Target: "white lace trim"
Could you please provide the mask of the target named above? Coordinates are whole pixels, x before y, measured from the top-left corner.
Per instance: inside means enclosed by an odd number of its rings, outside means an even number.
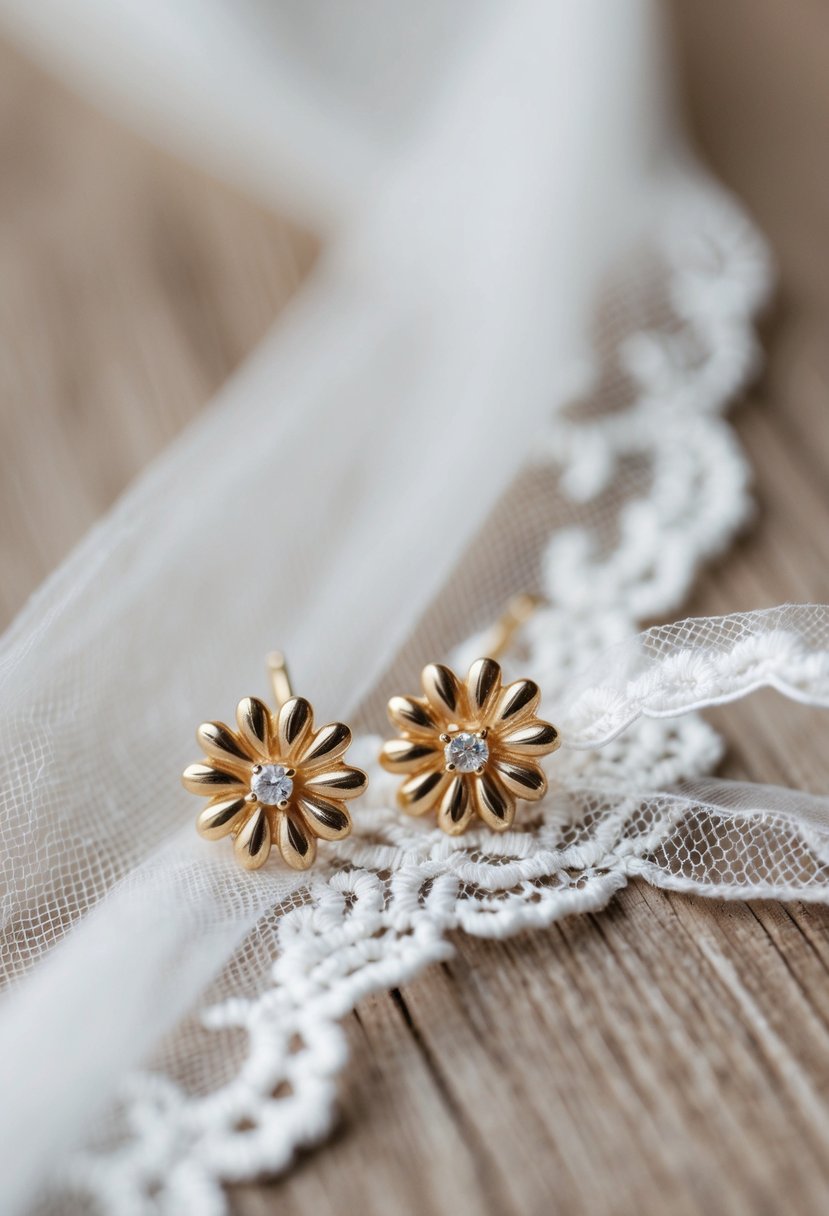
[[[618,736],[641,717],[668,718],[739,699],[763,687],[771,687],[791,699],[815,706],[829,707],[829,613],[824,605],[786,605],[765,610],[697,621],[693,619],[647,631],[631,645],[624,645],[603,658],[602,668],[582,678],[583,691],[576,693],[562,723],[562,741],[565,746],[582,749],[601,747]]]
[[[449,930],[496,938],[601,906],[634,875],[673,888],[803,897],[807,873],[823,892],[826,840],[818,819],[808,832],[784,814],[760,816],[747,803],[730,808],[701,792],[653,792],[709,773],[721,754],[718,737],[688,709],[743,694],[762,683],[825,704],[829,698],[829,670],[817,636],[826,632],[826,610],[815,610],[805,629],[765,628],[745,616],[733,636],[694,635],[690,624],[649,632],[624,656],[626,678],[575,689],[565,716],[567,750],[552,759],[553,794],[500,838],[481,830],[455,840],[392,809],[394,783],[375,763],[378,740],[362,739],[355,759],[370,769],[371,787],[349,840],[326,852],[313,877],[253,930],[262,959],[274,958],[254,992],[219,1001],[208,994],[198,1020],[204,1034],[228,1036],[228,1076],[207,1094],[182,1079],[173,1036],[153,1069],[134,1074],[122,1095],[118,1126],[72,1161],[68,1183],[112,1213],[192,1213],[217,1216],[226,1210],[221,1183],[282,1171],[300,1147],[320,1141],[331,1124],[337,1078],[347,1060],[340,1019],[370,992],[399,985],[450,952]],[[528,627],[520,668],[562,701],[576,671],[634,630],[637,620],[670,612],[683,598],[701,561],[724,548],[749,511],[746,464],[719,413],[754,365],[756,352],[750,322],[769,282],[764,244],[737,209],[706,183],[690,192],[686,180],[666,204],[667,223],[657,251],[672,311],[663,329],[635,333],[619,347],[620,365],[634,387],[630,405],[607,416],[556,418],[544,438],[544,459],[558,472],[559,490],[575,505],[594,502],[623,479],[626,463],[647,464],[648,490],[623,500],[600,531],[594,522],[554,532],[543,555],[543,585],[549,605]],[[729,869],[695,844],[701,819],[752,840],[742,870]],[[668,724],[662,717],[679,712],[687,716]],[[757,848],[767,860],[757,869]]]

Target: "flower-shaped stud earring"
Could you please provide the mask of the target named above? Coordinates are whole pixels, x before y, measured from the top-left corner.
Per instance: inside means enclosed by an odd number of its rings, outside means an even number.
[[[429,664],[421,674],[424,697],[396,696],[388,704],[388,714],[402,736],[384,744],[380,759],[385,770],[406,775],[398,793],[398,803],[408,814],[419,815],[436,809],[438,826],[451,836],[464,832],[475,815],[496,832],[508,829],[514,820],[517,799],[535,801],[543,797],[548,784],[537,759],[559,747],[558,731],[552,725],[536,717],[541,692],[532,680],[522,679],[503,687],[500,666],[493,658],[482,658],[473,663],[464,684],[446,665]]]
[[[273,842],[289,866],[300,871],[308,868],[316,857],[317,839],[340,840],[351,832],[351,819],[343,801],[361,795],[367,786],[367,774],[342,762],[351,741],[351,732],[343,723],[331,723],[314,732],[312,707],[306,699],[293,696],[284,657],[275,651],[268,660],[277,706],[275,714],[259,699],[247,696],[237,705],[235,731],[219,721],[201,724],[195,735],[206,756],[202,762],[188,766],[181,778],[187,790],[211,799],[197,818],[197,831],[209,840],[233,836],[235,856],[246,869],[257,869],[267,861]]]

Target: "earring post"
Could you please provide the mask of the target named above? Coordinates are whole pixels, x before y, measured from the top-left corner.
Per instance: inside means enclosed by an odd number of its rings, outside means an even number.
[[[507,650],[515,635],[534,614],[544,601],[540,596],[527,593],[523,593],[510,600],[504,612],[495,623],[484,650],[491,658],[498,659]]]
[[[271,651],[267,657],[267,667],[277,708],[281,706],[294,695],[285,657],[281,651]]]

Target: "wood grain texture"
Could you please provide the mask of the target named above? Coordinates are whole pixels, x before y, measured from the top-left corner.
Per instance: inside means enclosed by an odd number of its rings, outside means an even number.
[[[134,476],[181,429],[261,337],[311,265],[314,243],[227,189],[155,152],[55,85],[7,47],[0,47],[0,571],[0,625],[4,623]]]
[[[235,1216],[271,1216],[542,1214],[824,1213],[829,1205],[829,912],[800,905],[719,905],[639,887],[627,888],[606,911],[498,944],[457,936],[457,956],[399,992],[371,997],[347,1020],[352,1060],[341,1082],[341,1124],[333,1140],[278,1183],[233,1189]],[[160,157],[62,93],[9,51],[0,54],[0,470],[0,611],[9,614],[141,465],[163,446],[260,336],[311,261],[310,243],[222,188]],[[829,273],[827,148],[829,129],[829,13],[805,0],[672,0],[689,104],[701,142],[720,173],[743,195],[772,239],[781,269],[778,302],[766,326],[767,372],[734,419],[756,470],[758,519],[728,558],[704,573],[688,611],[703,614],[829,596]],[[730,743],[725,774],[825,791],[829,782],[825,718],[767,694],[711,715]]]

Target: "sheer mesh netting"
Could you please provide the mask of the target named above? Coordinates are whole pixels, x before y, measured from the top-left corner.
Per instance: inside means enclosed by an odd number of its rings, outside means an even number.
[[[750,315],[761,300],[767,274],[762,245],[735,207],[707,182],[687,179],[682,191],[666,190],[660,233],[613,278],[596,340],[601,369],[583,400],[551,419],[540,439],[535,470],[517,477],[397,659],[364,699],[354,758],[372,778],[349,840],[327,848],[311,877],[274,871],[240,882],[184,829],[114,883],[106,900],[106,922],[88,914],[84,926],[117,971],[123,940],[148,932],[155,948],[120,970],[132,994],[196,965],[201,948],[230,957],[192,1009],[123,1081],[106,1122],[70,1160],[61,1182],[59,1208],[95,1197],[105,1211],[223,1211],[221,1182],[284,1169],[300,1146],[318,1141],[329,1127],[347,1047],[338,1022],[367,992],[399,984],[451,952],[450,930],[498,937],[601,906],[634,875],[667,888],[717,895],[825,898],[829,815],[821,798],[701,779],[720,759],[720,739],[693,711],[766,685],[815,704],[829,704],[829,613],[822,607],[792,607],[657,628],[629,640],[637,618],[665,613],[680,603],[699,560],[723,547],[747,513],[746,468],[719,412],[753,365]],[[453,641],[461,620],[484,623],[517,585],[542,593],[545,601],[505,659],[505,667],[538,678],[565,746],[549,763],[552,792],[501,837],[476,829],[455,840],[395,810],[395,780],[377,766],[379,705],[387,690],[413,688],[422,661],[445,653],[460,663],[476,656],[479,640]],[[62,869],[47,871],[60,915],[44,917],[43,902],[30,893],[8,926],[8,970],[24,969],[74,917],[66,891],[95,889],[93,857],[78,874],[76,845]],[[19,745],[43,747],[26,722]],[[61,965],[72,968],[72,935]],[[169,917],[176,926],[164,942],[163,923]]]
[[[51,1210],[213,1215],[225,1211],[222,1183],[280,1171],[328,1131],[347,1047],[339,1022],[368,992],[400,984],[451,951],[453,930],[495,938],[603,906],[630,879],[721,897],[826,898],[829,809],[820,797],[710,780],[723,747],[697,711],[767,686],[812,705],[829,705],[829,610],[795,606],[636,631],[679,610],[701,562],[726,548],[750,511],[746,463],[721,413],[756,365],[752,318],[769,285],[765,246],[738,208],[711,182],[647,125],[662,108],[648,95],[647,6],[517,4],[506,8],[461,64],[399,164],[371,182],[355,223],[327,256],[290,314],[208,413],[141,480],[36,597],[6,637],[0,656],[3,1042],[15,1045],[6,1062],[0,1129],[5,1212],[27,1211],[47,1183]],[[417,689],[421,666],[443,656],[459,666],[479,656],[487,626],[517,591],[543,600],[504,658],[505,675],[537,679],[564,746],[547,764],[551,792],[499,836],[478,828],[454,839],[395,808],[395,780],[377,765],[386,697]],[[371,777],[348,840],[321,848],[314,871],[292,874],[275,862],[253,875],[237,869],[225,845],[200,842],[177,775],[194,756],[190,733],[202,718],[228,716],[239,696],[263,691],[262,658],[275,644],[287,649],[298,688],[320,711],[356,727],[352,757]],[[620,224],[606,224],[594,200],[612,196]]]

